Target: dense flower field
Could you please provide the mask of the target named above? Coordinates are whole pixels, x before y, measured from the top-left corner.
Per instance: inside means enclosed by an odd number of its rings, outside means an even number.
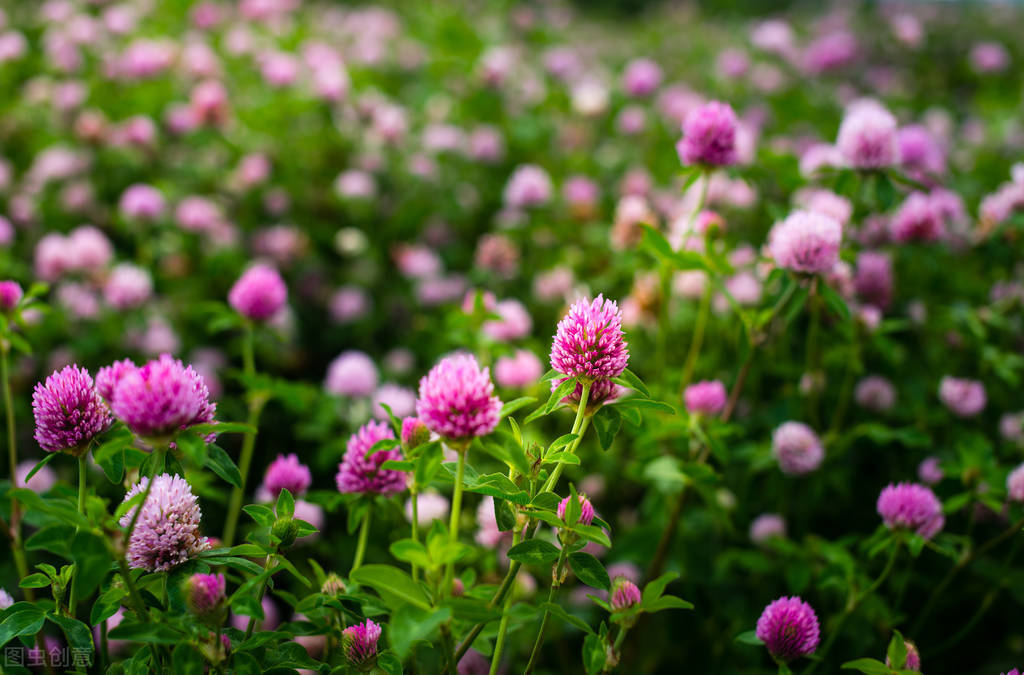
[[[609,3],[414,2],[374,6],[292,0],[50,0],[6,3],[0,19],[0,374],[5,411],[0,516],[8,541],[0,558],[1,672],[188,673],[716,673],[1017,674],[1023,660],[1024,403],[1024,115],[1024,10],[1009,4],[847,3],[760,16],[667,3],[627,11]]]

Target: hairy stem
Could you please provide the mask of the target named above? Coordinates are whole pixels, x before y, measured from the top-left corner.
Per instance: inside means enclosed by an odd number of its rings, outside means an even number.
[[[233,543],[247,483],[247,479],[252,460],[260,415],[266,399],[264,394],[250,391],[248,395],[248,424],[252,429],[244,434],[238,469],[241,477],[241,484],[232,490],[222,541],[225,546],[231,547]],[[243,342],[243,366],[245,375],[250,379],[256,375],[254,352],[254,331],[251,324],[247,322]]]
[[[350,573],[358,569],[362,564],[366,549],[371,520],[372,508],[368,507],[362,521],[358,538],[355,555]]]
[[[545,610],[542,620],[531,654],[529,661],[523,675],[530,675],[533,671],[536,665],[544,639],[546,629],[550,616],[550,611]],[[566,558],[567,547],[563,544],[556,564],[553,571],[552,582],[547,601],[549,603],[553,603],[556,592],[560,585],[560,581]]]

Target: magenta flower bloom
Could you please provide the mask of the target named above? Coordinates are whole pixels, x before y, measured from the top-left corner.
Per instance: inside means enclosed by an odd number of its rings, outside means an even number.
[[[138,368],[126,368],[114,387],[111,402],[111,408],[115,416],[122,420],[136,435],[145,438],[158,438],[176,434],[180,430],[196,424],[213,422],[217,404],[210,402],[208,389],[202,377],[190,366],[184,366],[181,361],[164,354],[159,359],[153,360]]]
[[[617,576],[612,582],[610,601],[610,605],[613,611],[623,611],[632,608],[641,602],[642,596],[641,592],[635,583],[623,576]]]
[[[933,242],[942,239],[946,233],[942,212],[937,208],[938,204],[929,195],[919,192],[914,192],[904,200],[894,215],[890,223],[890,232],[894,240],[901,243],[916,241],[921,242]]]
[[[92,439],[110,426],[112,419],[108,409],[96,390],[93,380],[88,371],[75,365],[70,365],[50,375],[43,383],[37,383],[34,389],[32,406],[36,425],[34,436],[41,448],[49,452],[69,451],[77,456],[84,451]]]
[[[186,561],[192,556],[211,547],[208,539],[200,534],[201,511],[188,483],[181,476],[164,473],[155,478],[149,497],[143,505],[128,546],[127,559],[130,566],[148,571],[166,571]],[[126,493],[125,501],[146,491],[150,478],[144,477]],[[122,527],[129,528],[139,505],[130,509],[119,521]]]
[[[21,287],[17,282],[10,280],[0,281],[0,312],[10,312],[16,307],[23,297],[23,291]]]
[[[590,526],[595,516],[595,511],[590,501],[582,494],[577,495],[580,507],[580,516],[578,522],[580,525]],[[565,497],[559,504],[557,508],[557,514],[560,519],[565,519],[570,497]]]
[[[698,382],[688,386],[684,393],[684,400],[688,412],[697,415],[712,416],[718,414],[724,407],[727,401],[727,394],[723,382],[716,380]]]
[[[882,490],[877,501],[877,511],[888,529],[899,529],[912,530],[926,539],[930,539],[944,527],[944,516],[942,512],[942,505],[930,488],[914,483],[900,483],[889,485]]]
[[[859,101],[851,105],[844,117],[839,129],[836,145],[843,158],[849,166],[860,169],[876,169],[896,165],[899,160],[899,149],[896,119],[880,104],[874,101]]]
[[[342,645],[348,662],[354,666],[364,666],[376,658],[378,647],[377,643],[382,633],[382,627],[370,619],[366,619],[364,623],[351,626],[343,630]]]
[[[129,358],[124,360],[115,362],[108,366],[103,367],[98,370],[95,380],[96,388],[101,397],[108,402],[112,401],[114,389],[124,375],[137,367]]]
[[[265,321],[276,315],[287,299],[287,287],[277,270],[267,264],[257,264],[247,269],[231,288],[228,297],[229,303],[234,309],[247,318],[256,321]]]
[[[643,97],[652,94],[661,84],[663,75],[660,66],[651,59],[641,58],[631,61],[627,66],[623,75],[623,86],[628,95],[635,97]]]
[[[820,642],[820,629],[818,619],[812,607],[797,596],[779,598],[768,605],[758,620],[756,628],[756,636],[763,642],[772,656],[778,661],[789,662],[802,656],[813,654]]]
[[[1024,502],[1024,464],[1021,464],[1008,474],[1006,482],[1008,497],[1011,501],[1020,502]]]
[[[617,377],[626,369],[629,354],[622,330],[622,314],[616,303],[599,295],[592,302],[584,298],[577,301],[559,323],[553,341],[550,356],[552,368],[566,376],[588,378],[593,380]]]
[[[295,497],[304,494],[311,484],[312,480],[309,467],[299,462],[296,454],[292,453],[287,455],[279,455],[267,468],[263,481],[263,488],[269,493],[272,498],[276,499],[282,489],[286,489]]]
[[[676,146],[682,164],[688,166],[698,164],[713,166],[733,165],[737,160],[736,144],[737,118],[730,105],[716,101],[711,101],[692,110],[687,116],[683,126],[683,137]]]
[[[184,582],[185,602],[190,611],[202,619],[216,619],[222,610],[225,600],[226,580],[223,574],[211,574],[195,573]]]
[[[401,492],[406,488],[406,477],[404,472],[380,468],[383,463],[389,460],[402,460],[402,452],[397,448],[386,450],[380,450],[368,457],[365,456],[375,443],[385,439],[394,439],[394,434],[388,425],[380,422],[369,421],[352,435],[347,444],[347,449],[336,476],[336,484],[340,493],[361,493],[391,495]]]
[[[769,234],[769,250],[778,267],[799,273],[822,274],[832,271],[839,259],[839,252],[842,236],[842,226],[832,217],[822,213],[805,211],[795,211],[784,220],[774,225]]]
[[[499,398],[493,394],[494,387],[487,368],[481,369],[474,356],[466,354],[456,354],[443,359],[420,380],[419,397],[416,403],[416,414],[432,432],[449,439],[465,439],[490,433],[497,425],[502,404]]]
[[[963,418],[972,417],[980,413],[986,405],[986,394],[984,386],[980,381],[944,376],[940,382],[939,397],[943,404],[958,416]]]
[[[772,453],[778,462],[781,470],[788,475],[803,475],[818,469],[824,458],[824,449],[818,437],[810,427],[800,422],[790,421],[782,424],[773,432],[772,443]]]
[[[888,307],[891,299],[893,283],[892,264],[890,258],[885,254],[872,251],[865,251],[858,254],[854,281],[854,285],[857,295],[866,302],[876,306],[881,309]]]

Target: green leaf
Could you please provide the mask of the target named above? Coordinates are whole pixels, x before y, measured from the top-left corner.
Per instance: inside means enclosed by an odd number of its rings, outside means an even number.
[[[642,596],[642,603],[644,606],[662,596],[663,593],[668,584],[680,576],[675,572],[666,572],[657,578],[651,581],[645,586]]]
[[[403,671],[402,664],[400,660],[395,653],[389,650],[379,653],[377,657],[376,665],[388,675],[402,675]]]
[[[908,652],[904,638],[899,631],[894,631],[894,635],[889,644],[887,650],[887,657],[893,669],[903,669],[908,655]]]
[[[392,438],[384,438],[374,443],[364,454],[364,460],[368,460],[378,452],[392,450],[400,447],[402,442],[398,439]]]
[[[48,455],[38,462],[26,476],[23,483],[27,484],[35,474],[51,461],[62,453],[52,452],[46,454]]]
[[[669,609],[693,609],[694,605],[691,603],[675,596],[669,595],[664,595],[643,606],[643,610],[648,613],[654,613]]]
[[[497,498],[493,499],[494,512],[497,526],[499,530],[505,532],[513,530],[516,524],[516,518],[514,513],[508,502],[503,499]]]
[[[513,547],[508,552],[507,557],[512,560],[527,564],[540,564],[551,563],[558,559],[559,555],[559,549],[549,542],[537,539],[531,539],[520,543]]]
[[[465,485],[465,490],[498,498],[502,498],[517,504],[526,505],[530,500],[528,493],[514,484],[506,475],[498,473],[479,476],[475,479],[468,480]]]
[[[593,629],[584,621],[578,617],[570,614],[561,606],[551,602],[546,602],[538,606],[538,610],[546,611],[566,622],[578,628],[588,634],[593,634]]]
[[[126,620],[108,632],[109,639],[143,642],[157,644],[174,644],[184,639],[184,635],[165,624],[151,623],[139,623]]]
[[[856,670],[867,675],[891,675],[892,670],[883,663],[874,659],[866,658],[861,658],[842,664],[841,669]]]
[[[401,561],[427,568],[432,568],[433,566],[431,559],[426,547],[421,543],[412,539],[407,538],[396,541],[390,545],[389,550],[394,557]]]
[[[277,518],[289,518],[293,517],[295,504],[294,499],[289,490],[285,489],[282,489],[278,496],[275,509]]]
[[[265,527],[272,527],[276,519],[276,517],[272,509],[264,505],[256,504],[243,506],[243,510],[258,524]]]
[[[70,646],[74,649],[83,649],[93,651],[93,636],[88,626],[82,622],[72,618],[62,616],[49,612],[46,618],[61,628]]]
[[[430,609],[430,604],[426,595],[420,585],[413,580],[409,575],[397,568],[388,565],[370,564],[361,567],[351,573],[351,578],[359,584],[372,587],[390,607],[395,608],[406,604],[410,604],[425,610]]]
[[[70,544],[76,532],[76,528],[62,524],[53,524],[42,528],[25,541],[25,550],[43,550],[70,558]]]
[[[828,284],[822,283],[819,287],[826,305],[830,309],[832,313],[837,315],[845,322],[851,321],[852,315],[845,300],[839,295],[837,291]]]
[[[617,378],[612,378],[612,381],[622,385],[635,391],[646,398],[650,398],[650,391],[640,378],[628,368]]]
[[[48,576],[42,573],[34,573],[20,580],[18,586],[21,588],[29,588],[33,589],[49,587],[52,582]]]
[[[435,610],[420,609],[409,605],[404,605],[393,612],[389,624],[389,643],[400,659],[405,657],[409,652],[413,644],[420,640],[426,639],[436,631],[440,625],[449,620],[452,611],[446,607]]]
[[[592,587],[604,590],[610,590],[611,581],[608,574],[603,565],[593,555],[582,552],[576,552],[569,555],[569,563],[574,573],[580,581]]]
[[[602,450],[607,451],[611,446],[616,436],[620,431],[622,422],[622,418],[619,412],[614,407],[608,406],[602,406],[597,413],[592,416],[592,422],[598,438]]]
[[[219,477],[233,486],[242,488],[242,478],[238,468],[225,451],[217,445],[208,445],[208,456],[206,467],[210,469]]]
[[[499,420],[507,417],[518,410],[538,400],[534,397],[525,396],[527,397],[520,397],[504,404],[499,413]]]
[[[83,600],[94,592],[98,587],[110,570],[113,562],[105,543],[100,537],[88,531],[83,530],[75,534],[71,549],[72,557],[76,566],[76,582],[75,587],[77,599]]]
[[[524,420],[523,424],[526,425],[539,418],[550,414],[557,406],[561,404],[562,399],[568,396],[576,387],[576,378],[568,378],[552,391],[550,396],[547,402],[533,412]]]
[[[564,463],[569,464],[578,465],[582,462],[578,456],[568,452],[557,452],[545,457],[545,463]]]
[[[735,637],[734,641],[738,643],[753,646],[763,646],[764,644],[762,640],[758,638],[755,630],[750,630],[742,633]]]
[[[188,431],[201,436],[206,436],[210,434],[239,433],[256,433],[256,428],[248,424],[237,422],[214,422],[200,424],[189,427]]]
[[[584,640],[582,651],[582,658],[585,671],[588,675],[598,675],[604,671],[607,657],[607,649],[605,644],[601,637],[596,634],[588,634]]]
[[[186,675],[198,675],[204,672],[204,661],[201,654],[188,644],[181,644],[174,648],[172,655],[172,664],[174,672]]]
[[[664,402],[635,397],[624,398],[626,399],[617,400],[611,404],[619,408],[623,407],[652,410],[660,412],[665,412],[669,414],[676,414],[676,409],[672,406]]]
[[[0,647],[7,644],[11,639],[23,635],[34,635],[39,632],[45,622],[46,616],[42,608],[27,602],[18,602],[0,613],[1,618],[0,624]]]

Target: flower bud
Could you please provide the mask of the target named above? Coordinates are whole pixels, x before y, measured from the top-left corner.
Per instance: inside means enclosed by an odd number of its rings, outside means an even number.
[[[381,626],[367,618],[364,623],[351,626],[345,629],[342,634],[342,645],[345,656],[349,664],[364,672],[368,671],[375,665],[378,648],[377,644],[382,632]]]
[[[402,420],[401,435],[402,444],[407,450],[415,448],[430,441],[430,432],[424,422],[418,418],[414,417],[407,417]]]
[[[590,526],[595,516],[595,513],[592,505],[588,499],[583,495],[578,495],[580,510],[580,515],[577,522],[582,525]],[[570,497],[565,497],[559,504],[557,508],[557,514],[560,519],[565,519]]]
[[[23,291],[21,287],[17,282],[10,280],[0,281],[0,312],[7,313],[11,312],[18,304],[23,296]]]
[[[321,588],[321,592],[327,595],[337,596],[344,593],[346,589],[344,584],[340,577],[335,573],[331,572],[327,576]]]
[[[610,598],[610,605],[613,611],[618,612],[627,610],[633,608],[641,602],[642,596],[640,589],[631,581],[624,576],[618,576],[612,582],[612,588]]]
[[[292,518],[289,517],[285,518],[278,518],[275,522],[272,528],[272,534],[281,541],[280,548],[288,548],[293,544],[298,534],[299,524]]]
[[[203,621],[214,624],[219,622],[222,617],[225,603],[226,580],[222,574],[207,574],[197,573],[188,578],[184,583],[185,602],[190,611]]]

